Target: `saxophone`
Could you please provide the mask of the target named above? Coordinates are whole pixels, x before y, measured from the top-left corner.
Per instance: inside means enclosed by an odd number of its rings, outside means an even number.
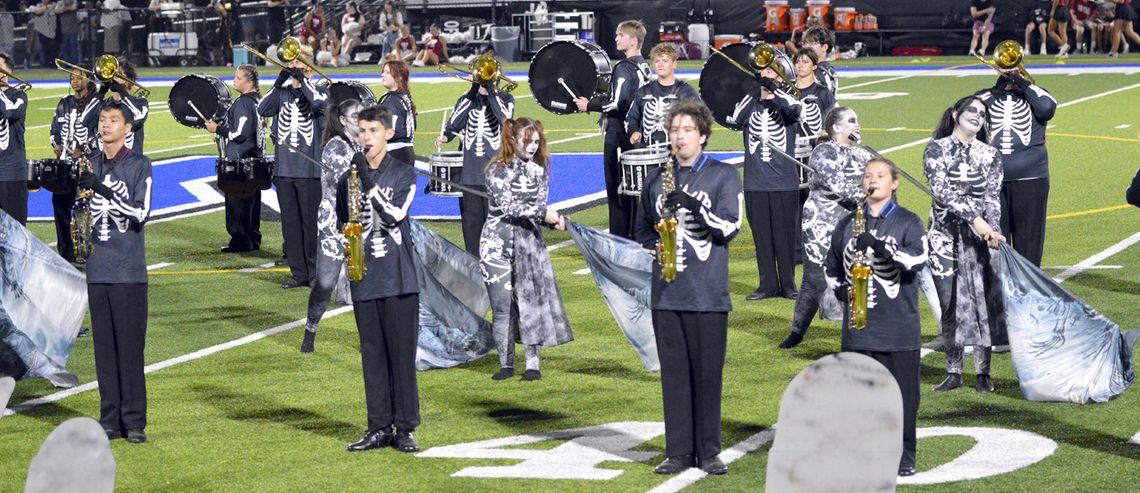
[[[852,285],[849,292],[850,327],[859,330],[866,328],[867,316],[867,309],[869,282],[872,272],[871,265],[867,262],[863,250],[856,250],[854,254],[853,262],[850,267],[850,276],[852,280]],[[866,199],[866,195],[858,205],[855,215],[851,237],[856,238],[865,231],[865,218],[863,210]],[[867,196],[874,191],[869,190]]]
[[[676,217],[676,209],[665,206],[659,220],[655,226],[656,231],[661,235],[657,247],[658,259],[662,266],[662,278],[667,282],[671,282],[675,279],[677,271],[676,232],[678,221]],[[669,160],[663,165],[661,197],[664,197],[675,190],[675,178],[673,166],[676,151],[674,149]]]
[[[348,182],[347,193],[349,218],[342,231],[346,238],[347,242],[345,246],[345,257],[347,262],[349,279],[356,283],[363,280],[366,270],[362,233],[363,233],[363,226],[360,219],[363,200],[360,180],[357,171],[356,165],[353,164]]]
[[[93,247],[92,239],[93,221],[91,211],[91,200],[94,193],[91,189],[79,187],[73,205],[73,212],[70,227],[74,253],[76,257],[86,259],[92,253]],[[90,149],[86,146],[82,146],[77,149],[76,168],[79,176],[93,171],[89,158]]]

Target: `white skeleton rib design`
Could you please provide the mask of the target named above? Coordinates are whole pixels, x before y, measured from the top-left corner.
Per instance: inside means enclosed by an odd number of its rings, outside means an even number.
[[[822,112],[818,104],[818,99],[814,96],[810,96],[804,99],[800,117],[800,121],[808,135],[813,135],[818,134],[822,127],[823,121],[823,117]]]
[[[764,141],[781,149],[786,149],[787,135],[786,129],[774,116],[773,112],[766,109],[751,114],[748,124],[748,141],[749,153],[755,154],[757,147],[761,147],[761,159],[766,162],[771,162],[773,155],[771,149],[768,145],[764,145]]]
[[[712,249],[711,234],[706,227],[702,226],[694,217],[698,212],[693,212],[686,209],[679,209],[676,216],[678,220],[676,239],[676,252],[677,256],[676,263],[678,272],[683,272],[690,249],[695,253],[697,260],[703,262],[708,260]],[[683,191],[695,197],[706,207],[711,207],[711,202],[707,193],[703,191],[691,192],[686,187]],[[664,212],[664,195],[658,197],[656,208],[659,215]]]
[[[489,107],[485,106],[471,112],[469,119],[469,123],[464,130],[463,137],[464,148],[472,149],[476,156],[482,157],[487,155],[487,145],[494,151],[498,151],[500,144],[500,132],[499,125],[492,124],[493,116]]]
[[[10,144],[10,129],[8,121],[6,118],[0,118],[0,150],[7,150]]]
[[[388,253],[385,240],[389,236],[396,245],[402,245],[402,235],[398,224],[391,227],[388,227],[381,223],[379,217],[373,210],[377,202],[390,203],[393,195],[392,187],[373,187],[366,197],[368,206],[361,211],[361,219],[364,229],[363,234],[365,238],[369,238],[372,258],[384,258]]]
[[[893,299],[897,298],[901,287],[901,273],[893,261],[875,257],[869,249],[864,255],[871,265],[875,282],[868,285],[868,308],[875,307],[878,290],[877,286],[881,287],[888,298]],[[844,250],[844,265],[848,273],[854,260],[854,251],[855,239],[851,238]],[[882,240],[887,244],[888,250],[894,251],[897,246],[897,240],[891,236]],[[851,281],[849,274],[847,281]]]
[[[659,98],[649,95],[644,96],[645,104],[643,108],[642,129],[643,139],[648,138],[657,132],[665,133],[663,118],[673,102],[678,98],[674,95],[670,94]]]
[[[121,210],[114,208],[110,200],[98,194],[93,194],[91,205],[92,219],[95,224],[96,240],[103,242],[110,241],[110,228],[113,223],[119,233],[125,233],[129,225],[129,218]],[[128,189],[125,182],[106,177],[102,183],[109,187],[115,196],[122,197],[128,197]]]
[[[1022,99],[1007,94],[1004,98],[995,100],[991,108],[991,129],[995,137],[991,138],[991,142],[997,144],[1003,155],[1010,155],[1013,151],[1013,137],[1017,137],[1023,147],[1029,145],[1032,132],[1032,118],[1030,106]]]
[[[282,105],[282,110],[278,120],[278,125],[277,140],[280,142],[288,141],[289,145],[296,147],[300,147],[299,140],[303,139],[306,147],[312,146],[314,135],[314,122],[310,119],[305,117],[296,101],[291,101]]]

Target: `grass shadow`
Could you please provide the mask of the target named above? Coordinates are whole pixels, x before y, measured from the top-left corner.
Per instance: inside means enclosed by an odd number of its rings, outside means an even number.
[[[335,420],[303,408],[288,406],[275,402],[263,395],[241,394],[229,388],[212,385],[192,385],[191,390],[201,396],[202,400],[219,410],[226,418],[238,421],[257,421],[276,424],[284,424],[298,430],[342,441],[350,441],[358,437],[367,430],[350,423]]]
[[[477,409],[476,413],[481,413],[505,425],[514,426],[524,425],[528,427],[536,423],[551,422],[568,418],[566,414],[541,410],[518,407],[514,404],[501,401],[485,400],[470,403]]]
[[[657,375],[644,369],[643,365],[636,368],[612,360],[597,358],[571,358],[558,356],[547,359],[557,361],[559,370],[566,372],[592,376],[634,381],[649,382],[659,381]]]
[[[1114,292],[1131,295],[1140,295],[1140,282],[1116,277],[1112,277],[1093,271],[1085,270],[1079,275],[1074,276],[1066,281],[1069,283],[1095,289]]]

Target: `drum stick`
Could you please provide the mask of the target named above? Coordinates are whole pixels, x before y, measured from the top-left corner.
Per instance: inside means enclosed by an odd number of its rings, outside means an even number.
[[[570,87],[565,83],[564,78],[560,77],[557,80],[560,85],[570,94],[571,98],[576,100],[578,97]]]
[[[311,157],[295,147],[283,141],[277,144],[278,145],[288,149],[291,152],[295,153],[301,156],[310,162],[319,166],[326,171],[331,172],[333,170],[322,162]]]
[[[434,175],[419,169],[413,165],[413,168],[416,173],[429,179],[442,183],[447,184],[458,190],[474,194],[487,199],[491,199],[491,196],[486,192],[468,187]],[[425,157],[416,155],[416,160],[430,163],[430,157]]]
[[[448,109],[444,107],[441,123],[440,135],[443,136],[446,129],[447,115]],[[437,153],[442,151],[442,146],[437,144]]]
[[[203,123],[208,120],[200,111],[196,106],[193,101],[188,101],[188,104],[193,111],[203,120]]]

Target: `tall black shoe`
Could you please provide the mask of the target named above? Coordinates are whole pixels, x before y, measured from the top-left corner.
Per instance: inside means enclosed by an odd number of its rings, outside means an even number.
[[[785,340],[780,343],[778,347],[781,349],[789,349],[796,346],[802,342],[804,334],[791,331],[789,335]]]
[[[780,296],[780,293],[774,292],[763,292],[758,289],[744,298],[748,301],[757,301]]]
[[[389,446],[393,442],[395,435],[388,430],[381,429],[367,433],[362,439],[347,446],[346,451],[353,452],[365,451]]]
[[[945,392],[958,388],[962,386],[962,376],[958,373],[950,373],[944,380],[944,381],[934,388],[933,391],[938,393]]]
[[[123,433],[119,430],[107,428],[104,428],[108,440],[122,439],[124,437]]]
[[[288,280],[281,284],[281,288],[286,289],[290,289],[309,285],[308,281],[303,282],[293,278],[288,279]]]
[[[287,265],[287,261],[283,258],[278,260],[274,261],[273,265],[276,267],[286,266]]]
[[[491,377],[494,380],[499,381],[504,380],[510,378],[514,376],[514,368],[501,368],[500,371]]]
[[[144,443],[148,441],[148,437],[143,430],[127,430],[126,434],[126,438],[127,442],[131,443],[136,444]]]
[[[915,475],[916,471],[914,466],[900,466],[898,472],[898,476],[903,477],[907,477]]]
[[[521,379],[523,381],[535,381],[541,379],[541,374],[539,370],[533,369],[527,369]]]
[[[727,466],[718,456],[714,456],[713,458],[701,461],[699,467],[706,473],[712,475],[722,475],[728,472]]]
[[[977,392],[993,392],[995,389],[992,380],[988,374],[978,374],[975,387]]]
[[[695,462],[692,454],[672,457],[668,457],[656,467],[654,471],[656,474],[671,475],[679,473],[694,466]]]
[[[240,246],[228,245],[219,249],[221,253],[236,253],[247,252],[253,250],[250,246]]]
[[[787,299],[794,300],[798,299],[798,291],[795,289],[786,289],[782,291],[781,296]]]
[[[412,432],[408,431],[397,431],[393,444],[392,444],[398,451],[408,453],[420,451],[420,448],[413,436]]]
[[[314,350],[314,344],[316,332],[314,331],[310,331],[306,329],[304,332],[303,340],[300,347],[300,352],[305,353],[312,353]]]

